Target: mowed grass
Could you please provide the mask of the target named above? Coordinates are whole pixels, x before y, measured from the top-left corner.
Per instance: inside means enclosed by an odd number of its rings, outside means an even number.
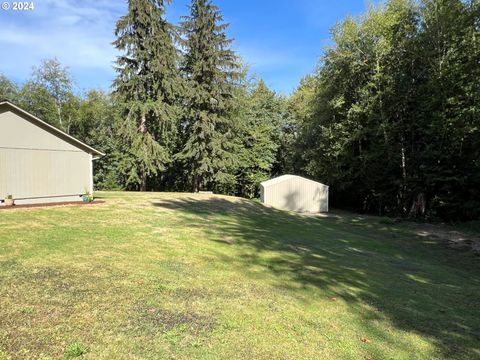
[[[255,202],[230,197],[186,194],[112,192],[99,194],[105,203],[92,206],[21,209],[0,212],[0,358],[179,359],[480,359],[480,260],[470,254],[448,250],[443,241],[413,236],[406,226],[379,218],[342,213],[336,218],[302,216],[267,208]]]

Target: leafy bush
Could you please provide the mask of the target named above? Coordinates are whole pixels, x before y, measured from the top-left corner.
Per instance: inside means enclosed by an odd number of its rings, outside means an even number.
[[[87,347],[81,343],[75,342],[68,347],[64,354],[64,359],[70,359],[74,358],[79,357],[86,354],[88,351]]]

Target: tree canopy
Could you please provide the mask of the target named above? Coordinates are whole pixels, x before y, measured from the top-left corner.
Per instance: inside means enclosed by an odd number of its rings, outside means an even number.
[[[348,18],[333,29],[333,46],[327,49],[319,67],[314,75],[315,87],[313,98],[306,107],[297,150],[303,156],[303,173],[330,183],[333,194],[333,204],[384,214],[454,218],[471,218],[480,216],[479,179],[479,99],[480,93],[477,80],[480,69],[479,46],[479,6],[477,2],[431,0],[420,3],[406,0],[391,0],[383,6],[373,8],[358,19]]]

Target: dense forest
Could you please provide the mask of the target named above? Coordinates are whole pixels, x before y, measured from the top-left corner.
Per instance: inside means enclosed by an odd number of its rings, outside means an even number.
[[[291,96],[282,96],[269,89],[263,81],[251,75],[239,56],[233,50],[220,9],[208,0],[193,0],[187,16],[177,26],[166,21],[166,0],[129,0],[127,14],[117,21],[114,45],[121,53],[116,62],[117,75],[110,92],[91,90],[79,93],[67,68],[54,59],[46,60],[34,68],[30,79],[19,85],[0,74],[0,98],[9,99],[46,121],[105,153],[95,164],[95,184],[97,189],[118,189],[152,191],[193,191],[206,190],[252,198],[258,196],[259,182],[287,172],[302,175],[330,185],[331,205],[383,215],[406,216],[426,219],[462,220],[480,218],[480,2],[476,0],[392,0],[371,8],[363,15],[342,20],[331,30],[331,45],[324,49],[315,71],[304,78]]]

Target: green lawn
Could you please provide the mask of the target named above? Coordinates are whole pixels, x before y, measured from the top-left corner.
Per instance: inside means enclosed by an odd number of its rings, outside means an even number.
[[[413,236],[409,226],[374,217],[362,217],[342,212],[338,218],[307,217],[266,208],[255,202],[229,197],[184,194],[111,192],[98,194],[106,203],[92,206],[9,210],[0,212],[0,358],[71,358],[77,356],[93,359],[196,358],[219,359],[480,359],[480,266],[478,256],[447,249],[443,241]]]

